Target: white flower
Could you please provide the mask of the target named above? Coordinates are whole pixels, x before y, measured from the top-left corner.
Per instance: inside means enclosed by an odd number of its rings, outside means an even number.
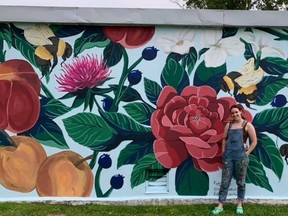
[[[214,29],[210,29],[208,30],[204,30],[204,34],[203,41],[204,47],[210,49],[205,53],[205,57],[204,59],[206,68],[207,67],[218,67],[224,64],[225,63],[228,56],[235,56],[242,55],[245,49],[244,45],[240,40],[240,39],[236,37],[232,37],[222,38],[222,30]]]
[[[254,54],[256,57],[257,52],[261,51],[261,59],[265,58],[266,57],[279,57],[285,59],[287,59],[287,55],[286,51],[280,48],[274,47],[273,48],[272,43],[276,37],[266,33],[260,32],[257,34],[250,32],[247,32],[243,37],[243,38],[246,42],[250,43]]]
[[[182,55],[185,54],[189,53],[189,49],[194,46],[194,40],[195,34],[194,30],[188,29],[182,29],[175,35],[170,35],[163,37],[161,37],[156,40],[156,44],[161,47],[164,51],[164,52],[168,54],[172,52],[177,53]]]

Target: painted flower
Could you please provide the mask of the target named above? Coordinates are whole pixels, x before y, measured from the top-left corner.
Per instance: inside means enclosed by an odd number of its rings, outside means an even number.
[[[217,94],[214,89],[208,86],[203,86],[199,87],[191,86],[185,87],[179,96],[176,90],[170,86],[165,86],[161,92],[158,99],[156,111],[152,114],[151,121],[152,132],[156,138],[153,144],[154,152],[157,159],[165,168],[175,168],[182,164],[187,159],[191,157],[193,161],[195,168],[200,171],[211,172],[219,170],[221,166],[222,141],[225,124],[230,120],[230,114],[229,110],[232,104],[236,104],[235,98],[229,97],[217,98]],[[245,115],[250,122],[252,118],[250,113],[245,110]]]
[[[225,63],[228,56],[236,56],[241,55],[243,54],[245,49],[244,45],[240,40],[238,37],[232,37],[222,38],[222,30],[220,29],[211,29],[207,30],[204,30],[203,43],[205,48],[209,48],[210,49],[206,51],[204,60],[205,62],[205,66],[208,67],[218,67],[224,64]]]
[[[102,58],[98,60],[97,56],[93,56],[86,55],[88,56],[83,56],[79,58],[74,58],[71,64],[65,64],[62,70],[65,73],[60,76],[56,76],[57,81],[60,85],[59,89],[63,92],[67,92],[72,93],[76,92],[79,90],[87,89],[91,89],[102,84],[103,82],[107,80],[111,72],[104,62]]]
[[[276,38],[275,36],[267,34],[262,34],[260,33],[256,35],[257,31],[255,30],[256,31],[254,33],[250,32],[245,32],[243,36],[243,39],[247,42],[251,44],[252,49],[255,56],[259,52],[261,52],[261,59],[265,58],[266,57],[279,57],[283,59],[287,59],[287,53],[284,49],[276,47],[273,46],[274,39]]]
[[[128,26],[105,26],[107,27],[103,27],[103,32],[108,39],[116,43],[120,43],[123,47],[132,49],[140,47],[149,42],[152,38],[155,32],[155,27],[143,27],[139,26],[135,27],[131,26],[127,27]]]
[[[167,53],[168,54],[173,52],[176,53],[183,55],[189,53],[190,48],[194,46],[194,42],[195,34],[194,30],[184,29],[180,31],[175,35],[168,35],[164,37],[161,37],[156,40],[157,45],[163,49],[165,53]]]

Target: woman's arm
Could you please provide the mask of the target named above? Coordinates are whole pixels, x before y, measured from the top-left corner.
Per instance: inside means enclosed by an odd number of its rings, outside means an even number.
[[[250,146],[246,152],[247,156],[253,151],[257,144],[257,138],[255,129],[253,125],[249,122],[248,122],[246,126],[249,137],[251,141],[250,144]]]

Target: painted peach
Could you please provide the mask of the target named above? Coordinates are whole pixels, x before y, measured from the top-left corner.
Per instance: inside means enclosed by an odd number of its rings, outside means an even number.
[[[138,27],[128,26],[130,27],[122,26],[108,26],[103,28],[103,31],[107,38],[114,42],[119,43],[126,48],[136,48],[140,47],[149,42],[152,38],[155,32],[155,27],[142,27],[136,26]]]
[[[39,196],[46,196],[69,197],[87,197],[91,194],[93,186],[93,174],[89,166],[86,161],[83,161],[83,158],[78,154],[72,151],[63,151],[50,156],[44,161],[39,170],[38,175],[36,187],[37,192]]]
[[[30,192],[35,188],[37,175],[40,166],[47,156],[45,150],[39,142],[33,138],[24,136],[12,136],[11,138],[17,146],[8,146],[0,148],[0,183],[6,188],[14,191],[23,192]]]
[[[40,110],[40,102],[39,98],[40,90],[40,81],[38,76],[32,67],[27,61],[23,60],[18,60],[9,60],[0,64],[0,93],[1,91],[0,100],[0,128],[8,130],[15,133],[19,133],[27,130],[33,127],[38,119]]]

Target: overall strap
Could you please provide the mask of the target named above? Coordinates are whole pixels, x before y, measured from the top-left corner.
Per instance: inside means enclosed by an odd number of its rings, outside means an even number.
[[[244,128],[246,126],[247,122],[247,120],[244,120],[242,124],[242,128]]]
[[[228,132],[230,130],[232,126],[232,122],[229,122]]]
[[[246,130],[245,129],[246,126],[248,122],[247,120],[244,120],[242,124],[243,134],[243,143],[246,143],[248,136],[248,134]]]

